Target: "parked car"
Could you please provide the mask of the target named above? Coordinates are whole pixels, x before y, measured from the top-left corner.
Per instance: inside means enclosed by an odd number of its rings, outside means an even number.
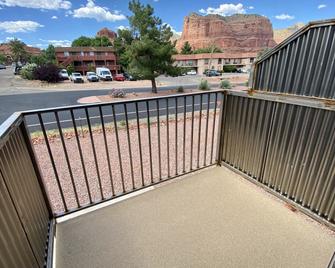
[[[131,75],[126,72],[123,73],[123,74],[126,80],[131,81],[136,81],[136,79]]]
[[[61,71],[60,69],[59,76],[62,80],[68,80],[69,78],[69,77],[68,73],[66,69],[62,69]]]
[[[0,69],[6,69],[6,66],[2,64],[0,64]]]
[[[112,75],[109,69],[104,67],[98,67],[100,68],[96,68],[96,73],[99,79],[105,81],[111,81],[113,80]]]
[[[97,82],[99,81],[99,77],[97,76],[95,72],[87,72],[86,75],[87,80],[90,82]]]
[[[114,80],[117,81],[125,81],[125,78],[123,74],[115,74],[114,76]]]
[[[194,70],[191,70],[186,73],[188,75],[195,75],[198,73]]]
[[[221,76],[221,75],[218,71],[214,70],[209,70],[207,71],[206,72],[206,76],[210,77],[215,76]]]
[[[71,78],[69,79],[75,83],[84,83],[84,80],[81,74],[76,72],[74,73],[72,73],[70,77]]]

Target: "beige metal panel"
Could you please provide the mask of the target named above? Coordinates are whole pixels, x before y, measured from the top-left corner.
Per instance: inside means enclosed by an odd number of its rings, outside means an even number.
[[[25,142],[21,129],[18,127],[10,133],[0,150],[0,169],[7,186],[17,212],[32,248],[40,267],[44,266],[45,251],[47,235],[48,231],[49,215],[33,165],[29,154]]]
[[[2,176],[0,172],[0,175],[0,244],[0,267],[11,267],[15,268],[28,267],[36,267],[37,263],[24,231],[21,224],[19,217],[13,204],[9,193]]]
[[[223,161],[234,167],[272,189],[283,196],[297,203],[316,215],[332,223],[335,221],[335,111],[324,108],[309,107],[307,103],[300,105],[261,99],[256,97],[228,95],[224,133]]]
[[[256,90],[264,91],[326,98],[335,99],[335,20],[322,21],[309,24],[291,37],[276,47],[255,63],[255,71],[253,74],[253,83],[252,88]]]

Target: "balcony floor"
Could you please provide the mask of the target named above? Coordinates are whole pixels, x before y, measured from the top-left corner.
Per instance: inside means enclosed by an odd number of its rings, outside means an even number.
[[[57,223],[55,253],[56,267],[283,267],[326,268],[335,249],[335,236],[333,232],[298,212],[294,212],[288,209],[283,202],[226,168],[215,167],[174,181],[150,191],[65,221]]]

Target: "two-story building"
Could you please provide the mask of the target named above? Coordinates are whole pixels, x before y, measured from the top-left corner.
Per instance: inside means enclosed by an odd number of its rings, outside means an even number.
[[[112,47],[57,47],[55,49],[57,62],[65,68],[69,65],[73,64],[75,71],[84,74],[88,71],[93,70],[97,67],[105,67],[109,69],[114,74],[119,72],[120,67],[117,63],[117,59],[115,51]]]
[[[190,68],[196,70],[198,74],[202,74],[206,70],[210,69],[220,71],[222,71],[224,66],[229,66],[229,65],[246,70],[250,70],[252,64],[257,56],[257,52],[248,52],[240,53],[224,52],[222,53],[213,53],[191,54],[178,54],[173,56],[176,66],[181,67]]]

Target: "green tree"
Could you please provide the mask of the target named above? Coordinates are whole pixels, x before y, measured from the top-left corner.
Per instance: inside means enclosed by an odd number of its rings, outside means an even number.
[[[6,56],[2,54],[0,54],[0,64],[5,64],[7,60]]]
[[[214,45],[212,46],[206,47],[204,48],[200,48],[193,51],[194,54],[209,53],[221,53],[222,51],[222,49],[218,48],[218,47]]]
[[[26,50],[25,48],[25,44],[21,41],[15,38],[9,42],[9,44],[13,59],[13,61],[17,63],[20,62],[26,62],[29,58],[30,55],[29,54]]]
[[[114,41],[114,46],[116,53],[119,57],[118,61],[120,65],[121,65],[123,69],[127,70],[130,62],[130,58],[126,52],[126,47],[131,45],[134,39],[133,35],[131,31],[127,29],[119,29],[118,32],[117,37]]]
[[[50,44],[44,52],[43,50],[43,53],[46,59],[47,63],[51,63],[55,64],[56,62],[56,57],[55,48],[54,46]]]
[[[173,65],[172,55],[176,54],[175,45],[175,41],[173,44],[170,40],[173,34],[170,27],[162,23],[162,20],[154,15],[154,9],[149,5],[143,5],[137,0],[132,0],[129,4],[129,10],[134,14],[128,18],[130,27],[129,31],[130,31],[134,39],[130,45],[126,45],[124,56],[129,59],[129,64],[128,68],[129,72],[139,79],[143,80],[147,79],[151,80],[153,93],[157,93],[156,77],[162,74],[172,75],[176,73],[176,69]]]
[[[182,49],[181,50],[181,54],[191,54],[193,53],[192,48],[188,41],[186,41],[183,45]]]
[[[71,75],[74,71],[75,73],[75,69],[73,64],[71,64],[67,66],[66,69],[69,75]]]
[[[92,39],[89,37],[84,36],[80,36],[80,37],[74,40],[73,41],[71,46],[74,47],[87,47],[92,45]]]
[[[112,46],[112,44],[110,40],[105,36],[99,37],[100,36],[96,36],[96,37],[91,39],[91,45],[95,47],[105,47]]]

